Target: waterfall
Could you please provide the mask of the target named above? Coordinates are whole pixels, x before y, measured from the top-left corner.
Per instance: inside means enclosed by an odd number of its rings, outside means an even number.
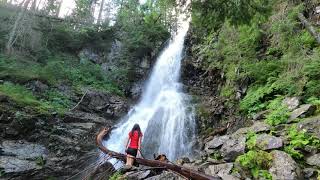
[[[175,33],[170,42],[157,59],[149,79],[143,92],[141,99],[138,104],[131,109],[126,117],[121,120],[116,129],[112,131],[108,140],[103,144],[111,150],[124,153],[126,140],[130,131],[135,123],[139,124],[144,135],[142,141],[142,154],[150,159],[154,153],[159,154],[166,154],[170,160],[174,160],[182,156],[190,155],[192,150],[192,145],[195,138],[195,122],[193,108],[189,101],[189,96],[182,91],[182,85],[179,81],[180,77],[181,61],[183,57],[184,41],[186,35],[189,27],[189,21],[185,18],[181,18],[176,35]]]

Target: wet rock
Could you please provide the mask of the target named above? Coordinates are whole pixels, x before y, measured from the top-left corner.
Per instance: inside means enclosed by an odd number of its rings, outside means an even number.
[[[147,178],[151,173],[151,171],[150,170],[146,170],[144,171],[139,171],[129,172],[125,174],[125,175],[128,180],[138,180]]]
[[[262,135],[258,135],[256,141],[256,146],[263,150],[268,150],[280,148],[283,146],[283,140],[281,138],[266,134],[260,134]]]
[[[24,141],[3,141],[0,146],[1,153],[0,154],[3,156],[14,156],[20,159],[33,160],[34,160],[40,157],[46,157],[47,155],[47,151],[45,147],[41,145],[28,142]]]
[[[256,120],[254,121],[258,120],[265,119],[267,114],[270,112],[267,110],[264,111],[262,111],[257,113],[253,116],[253,120]]]
[[[38,164],[37,166],[36,160],[40,158],[42,159],[47,157],[47,151],[45,147],[41,145],[28,142],[24,141],[3,141],[0,146],[0,169],[2,169],[7,173],[19,173],[31,170],[39,169],[41,168]]]
[[[49,86],[38,80],[34,81],[32,81],[27,84],[26,86],[32,91],[38,93],[43,93],[49,89]]]
[[[82,111],[91,113],[95,113],[105,118],[118,118],[122,116],[127,113],[128,107],[128,106],[125,100],[117,96],[110,94],[97,91],[89,90],[85,95],[77,108],[78,109]]]
[[[232,175],[222,174],[224,175],[219,175],[219,178],[220,176],[222,180],[239,180],[241,179]]]
[[[143,84],[144,85],[142,81],[139,82],[134,84],[133,85],[130,90],[130,94],[131,96],[134,100],[138,100],[140,97],[142,93],[143,88]]]
[[[234,136],[227,140],[223,145],[220,151],[220,152],[223,157],[223,159],[227,161],[227,162],[232,161],[234,161],[238,155],[244,154],[245,150],[245,146],[246,138],[245,136],[240,135],[238,136]]]
[[[282,101],[282,105],[283,104],[287,106],[289,110],[293,110],[297,108],[300,104],[300,99],[302,98],[298,97],[287,97]]]
[[[273,161],[270,169],[269,170],[274,180],[275,179],[280,179],[293,180],[300,179],[301,177],[301,172],[299,167],[296,163],[291,157],[291,156],[286,153],[282,151],[274,150],[276,151],[271,152],[273,157]]]
[[[63,120],[64,122],[69,123],[90,123],[105,124],[111,124],[111,121],[107,120],[106,119],[95,114],[83,112],[81,111],[72,111],[74,112],[69,112],[65,113]]]
[[[95,125],[95,123],[70,123],[69,125],[80,128],[87,130],[89,130],[93,129],[93,128]]]
[[[212,140],[205,144],[205,149],[214,149],[218,148],[222,146],[224,142],[229,139],[229,136],[227,135],[221,136],[217,135],[219,136],[215,136]]]
[[[183,157],[179,159],[176,161],[177,164],[182,165],[186,163],[190,163],[190,159],[187,157]]]
[[[215,175],[220,175],[218,176],[226,175],[230,174],[232,169],[234,165],[233,163],[225,163],[225,164],[209,165],[207,169],[206,168],[204,172],[206,173],[206,174],[214,176]]]
[[[81,64],[82,63],[86,63],[87,60],[88,62],[88,60],[96,64],[101,64],[102,62],[102,60],[100,56],[91,49],[87,48],[85,49],[83,49],[79,54]]]
[[[313,180],[317,180],[318,172],[316,169],[310,168],[306,168],[304,169],[303,170],[303,174],[305,179]]]
[[[305,116],[309,116],[311,115],[315,112],[316,108],[314,105],[308,104],[304,104],[306,105],[301,105],[299,108],[294,110],[291,114],[289,118],[288,122],[291,122],[297,118],[301,117],[302,118],[307,117]]]
[[[164,171],[164,172],[158,175],[147,178],[144,180],[182,180],[185,179],[175,174],[170,172]]]
[[[307,164],[314,166],[316,166],[320,168],[320,153],[318,154],[316,154],[307,158],[306,160]]]
[[[0,169],[4,169],[2,170],[6,173],[19,173],[31,170],[40,169],[41,167],[37,165],[38,164],[34,161],[25,160],[10,156],[0,156]]]
[[[252,132],[257,133],[270,131],[271,126],[261,121],[258,121],[256,122],[250,127],[248,127],[242,128],[238,130],[233,134],[245,134],[249,132]]]
[[[307,133],[311,134],[317,137],[318,138],[320,138],[320,116],[315,116],[317,117],[313,117],[305,119],[297,124],[297,128],[300,130],[304,130],[303,129],[307,131]]]

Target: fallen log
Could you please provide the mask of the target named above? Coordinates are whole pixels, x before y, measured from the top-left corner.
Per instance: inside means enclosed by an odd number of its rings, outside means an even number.
[[[142,165],[148,166],[151,167],[160,167],[177,173],[189,179],[200,180],[216,180],[220,179],[220,178],[207,175],[203,173],[177,165],[164,162],[155,160],[144,159],[140,158],[135,158],[136,162]],[[124,162],[126,161],[126,156],[127,155],[116,152],[110,150],[102,144],[104,136],[105,137],[110,132],[110,128],[104,128],[96,137],[96,143],[99,149],[104,153],[108,155],[113,158],[115,158]]]

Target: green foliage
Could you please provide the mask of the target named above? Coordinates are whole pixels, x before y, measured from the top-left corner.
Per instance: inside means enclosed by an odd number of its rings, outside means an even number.
[[[60,114],[62,114],[66,112],[72,105],[73,104],[71,100],[66,96],[56,90],[49,90],[43,95],[45,100],[50,103],[54,110]]]
[[[8,97],[14,101],[18,106],[23,107],[29,109],[33,109],[42,114],[46,114],[53,110],[53,108],[50,104],[49,102],[39,100],[33,95],[31,91],[20,85],[16,84],[9,83],[5,83],[0,85],[0,94],[1,94]]]
[[[246,147],[250,150],[251,150],[255,149],[256,145],[257,134],[253,132],[248,132],[247,135]]]
[[[219,28],[226,20],[230,21],[231,23],[237,25],[245,23],[249,23],[255,15],[259,14],[264,15],[268,15],[270,11],[270,6],[272,3],[272,1],[262,0],[242,0],[238,1],[234,0],[218,0],[214,1],[204,1],[206,2],[198,1],[193,1],[192,5],[193,9],[192,16],[192,22],[198,27],[205,28],[209,30],[215,30]]]
[[[320,140],[314,136],[307,134],[305,130],[299,131],[295,125],[294,125],[290,127],[287,132],[287,137],[289,141],[289,145],[285,146],[285,151],[289,154],[294,158],[298,160],[301,160],[304,156],[299,149],[303,148],[308,145],[311,146],[312,146],[318,149],[320,148]]]
[[[47,83],[51,85],[56,86],[62,83],[70,84],[74,89],[80,89],[83,87],[97,89],[103,91],[115,93],[123,96],[123,93],[118,86],[115,81],[117,74],[107,74],[102,70],[100,66],[89,62],[82,64],[79,63],[77,58],[67,55],[58,55],[49,57],[46,64],[42,64],[38,63],[28,60],[23,60],[19,57],[15,58],[3,56],[0,55],[0,78],[7,79],[11,80],[15,82],[27,82],[33,80],[39,80]]]
[[[211,154],[210,153],[210,158],[217,160],[221,160],[223,158],[220,152],[217,151],[215,152]]]
[[[0,93],[9,97],[20,105],[33,106],[39,105],[40,102],[38,101],[32,93],[32,92],[28,90],[24,87],[20,85],[16,85],[11,83],[5,83],[0,85]]]
[[[35,161],[37,165],[41,166],[42,167],[45,165],[46,161],[42,156],[38,157],[37,157]]]
[[[109,179],[110,180],[118,180],[123,179],[122,176],[121,172],[118,171],[112,175]]]
[[[247,152],[247,153],[237,157],[236,161],[243,169],[248,170],[250,171],[253,177],[258,178],[258,177],[268,179],[272,179],[272,177],[268,172],[267,170],[270,168],[272,161],[272,156],[270,153],[263,151],[253,151],[251,150]]]
[[[313,56],[312,55],[309,61],[307,61],[303,69],[303,74],[308,77],[308,81],[306,85],[306,95],[310,97],[312,96],[316,96],[316,97],[320,96],[319,87],[320,89],[320,73],[318,69],[320,68],[320,63],[319,52],[317,51],[316,50]]]
[[[269,104],[267,107],[267,108],[272,111],[266,116],[266,123],[273,126],[281,124],[286,123],[290,115],[290,112],[287,106],[282,104],[283,97],[279,97],[269,102]]]
[[[268,86],[265,86],[261,87],[253,87],[248,90],[247,94],[244,98],[240,103],[240,109],[248,113],[249,114],[253,114],[251,113],[257,112],[264,109],[266,106],[267,105],[263,103],[265,98],[273,92],[273,89]]]

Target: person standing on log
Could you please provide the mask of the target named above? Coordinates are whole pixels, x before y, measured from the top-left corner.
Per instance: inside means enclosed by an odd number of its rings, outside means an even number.
[[[133,163],[134,163],[134,159],[137,155],[138,151],[140,154],[141,146],[141,140],[143,135],[141,131],[140,126],[137,124],[135,124],[132,129],[129,133],[128,135],[128,139],[125,147],[127,155],[126,167],[127,165],[129,168],[132,167]]]

